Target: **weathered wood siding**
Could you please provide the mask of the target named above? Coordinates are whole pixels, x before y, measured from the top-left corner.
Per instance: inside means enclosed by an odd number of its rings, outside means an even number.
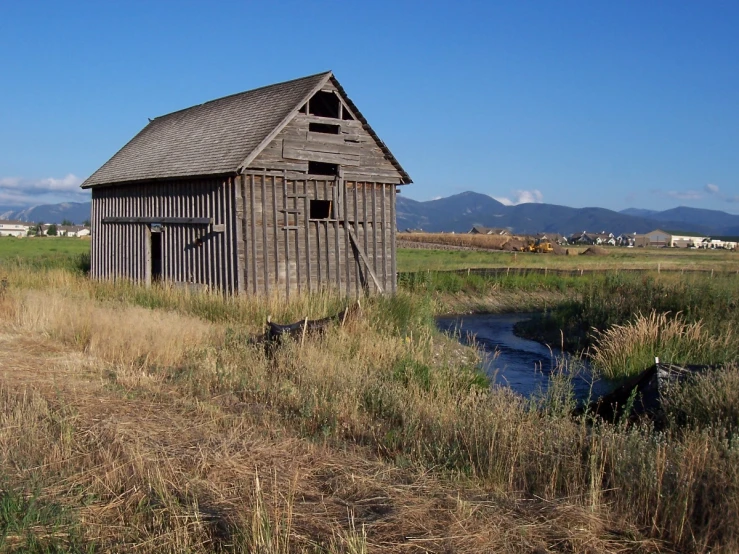
[[[395,209],[395,185],[403,181],[401,175],[359,120],[321,117],[299,112],[250,164],[242,178],[241,195],[237,217],[242,221],[239,251],[240,266],[244,269],[244,290],[251,293],[280,293],[288,296],[294,293],[332,288],[348,295],[379,291],[392,292],[396,290],[395,243],[396,222]],[[332,201],[332,212],[328,219],[309,218],[311,199]],[[338,165],[340,169],[337,177],[308,175],[311,161]],[[311,122],[338,126],[337,134],[310,131]],[[330,82],[323,88],[342,96]],[[346,103],[342,101],[342,110],[348,110]]]
[[[284,170],[304,173],[308,173],[308,161],[314,161],[341,164],[345,179],[370,182],[400,183],[402,179],[394,165],[389,161],[374,139],[358,120],[341,120],[298,113],[288,124],[249,165],[250,169]],[[310,123],[318,123],[331,124],[340,126],[340,133],[336,135],[309,131]],[[324,89],[335,91],[335,87],[328,83]]]
[[[395,245],[395,185],[385,183],[346,181],[340,178],[318,177],[289,178],[285,173],[263,172],[243,175],[237,214],[242,223],[239,257],[244,273],[244,291],[248,293],[265,294],[277,293],[289,296],[300,292],[333,289],[348,295],[377,291],[377,286],[366,266],[370,265],[383,292],[394,292],[396,288]],[[325,220],[309,218],[311,200],[327,200],[332,202],[331,216]],[[350,226],[367,260],[363,260],[347,231]]]
[[[240,289],[237,255],[240,228],[236,223],[236,202],[237,194],[234,178],[210,178],[194,180],[183,180],[92,188],[92,218],[91,273],[93,277],[105,279],[126,278],[144,284],[151,280],[150,224],[133,222],[104,223],[104,218],[163,218],[161,237],[162,259],[162,279],[169,282],[196,283],[227,292],[234,292]],[[192,225],[166,222],[166,218],[212,218],[212,225]]]

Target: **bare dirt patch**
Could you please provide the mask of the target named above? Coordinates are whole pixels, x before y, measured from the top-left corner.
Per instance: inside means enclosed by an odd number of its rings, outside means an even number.
[[[609,254],[607,250],[601,247],[597,246],[590,246],[580,254],[587,256],[606,256]]]

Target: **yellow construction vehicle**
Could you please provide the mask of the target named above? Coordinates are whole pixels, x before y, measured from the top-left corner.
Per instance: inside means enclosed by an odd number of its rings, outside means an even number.
[[[550,242],[546,242],[539,239],[534,240],[529,240],[524,248],[524,252],[546,253],[550,253],[554,250]]]
[[[550,242],[547,242],[539,241],[537,239],[535,247],[535,251],[539,253],[549,253],[553,252],[554,248],[552,246]]]

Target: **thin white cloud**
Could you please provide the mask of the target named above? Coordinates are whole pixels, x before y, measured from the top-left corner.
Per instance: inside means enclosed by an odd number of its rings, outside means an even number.
[[[709,193],[712,194],[717,194],[721,191],[717,185],[709,183],[705,185],[704,190]]]
[[[0,205],[12,207],[24,207],[49,203],[68,202],[79,202],[89,200],[89,193],[78,188],[83,180],[71,173],[61,178],[50,177],[38,179],[31,179],[11,176],[7,177],[0,177]]]
[[[659,189],[650,190],[652,194],[659,196],[682,200],[695,201],[704,200],[711,197],[726,203],[739,203],[739,195],[730,196],[722,192],[718,185],[712,183],[708,183],[704,185],[702,190],[690,190],[678,191],[674,190],[666,191]]]
[[[526,190],[519,189],[519,190],[512,191],[511,197],[497,197],[493,196],[494,199],[507,206],[513,206],[525,203],[543,203],[543,194],[538,189]]]
[[[682,200],[699,200],[703,198],[703,194],[701,192],[692,190],[686,191],[669,191],[665,193],[666,196],[677,199]]]

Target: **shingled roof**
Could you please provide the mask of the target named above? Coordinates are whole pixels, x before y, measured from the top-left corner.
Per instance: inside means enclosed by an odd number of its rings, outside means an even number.
[[[235,174],[256,157],[259,153],[294,116],[303,104],[330,80],[342,94],[352,110],[402,176],[404,183],[411,183],[410,178],[345,94],[331,72],[326,72],[225,97],[155,118],[107,162],[82,184],[82,188],[139,181],[210,175]]]

